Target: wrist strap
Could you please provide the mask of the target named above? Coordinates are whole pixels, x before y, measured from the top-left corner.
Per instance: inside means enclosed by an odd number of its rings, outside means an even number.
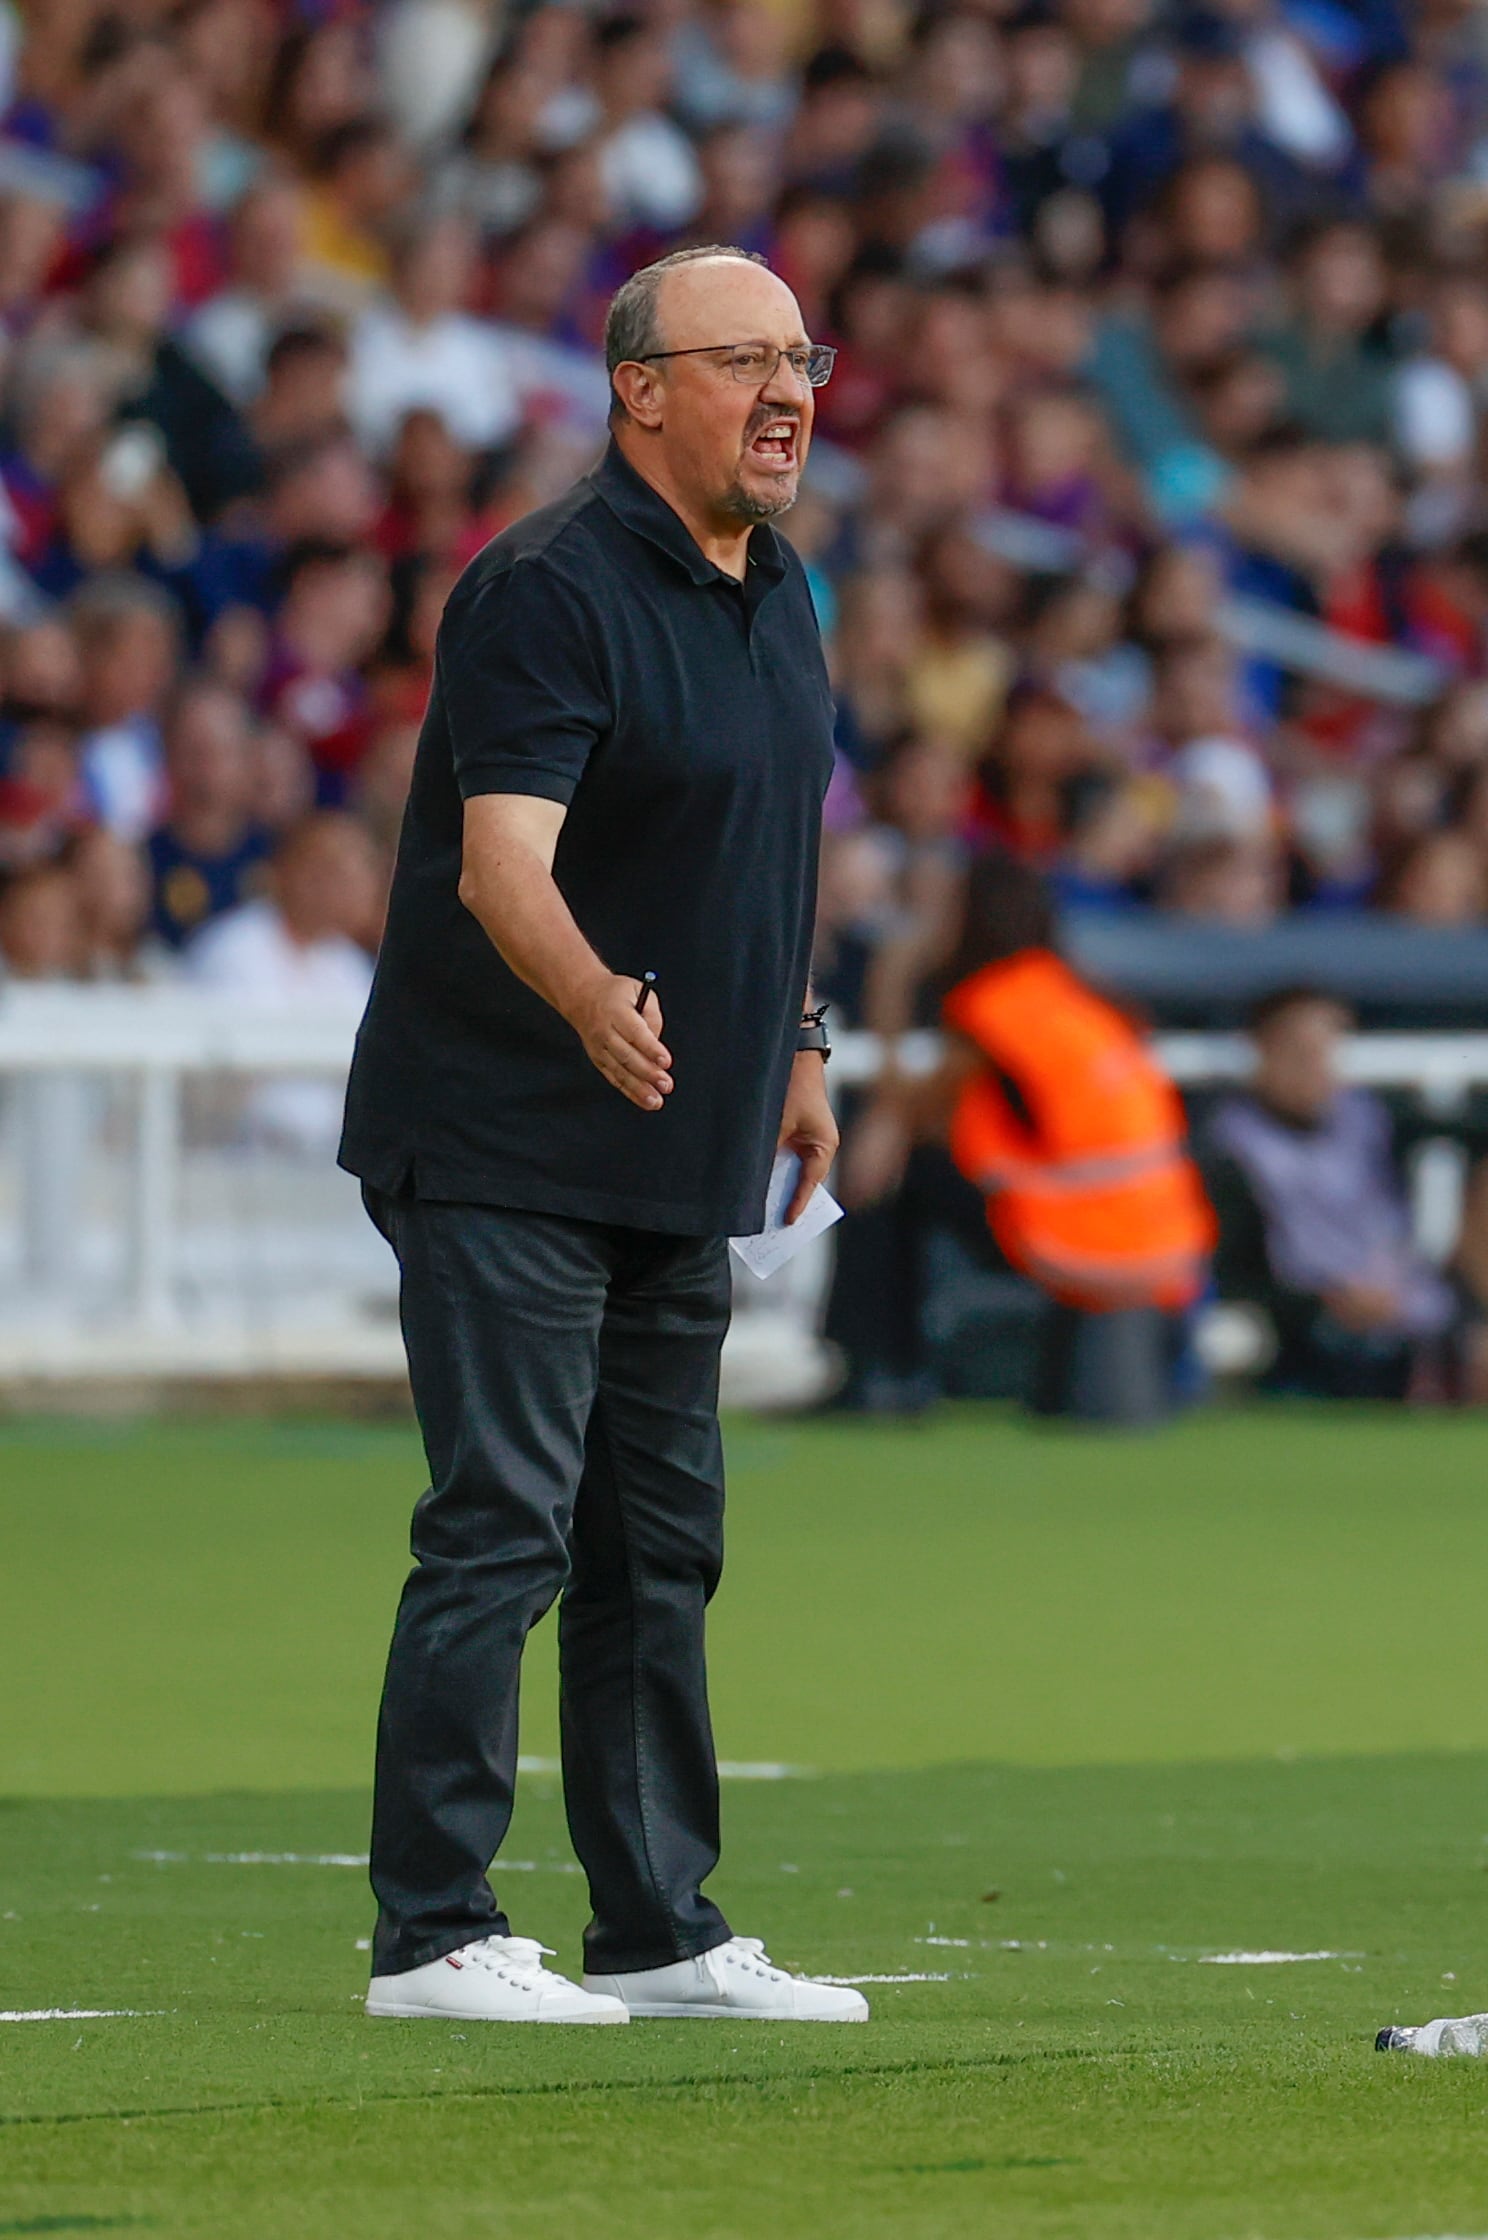
[[[828,1005],[824,1003],[816,1009],[803,1012],[799,1023],[796,1046],[797,1053],[812,1051],[819,1053],[825,1063],[831,1055],[831,1044],[824,1022]]]

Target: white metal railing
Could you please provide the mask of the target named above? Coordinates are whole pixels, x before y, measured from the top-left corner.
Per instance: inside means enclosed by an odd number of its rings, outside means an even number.
[[[345,1006],[248,1003],[184,987],[30,986],[12,983],[0,997],[0,1375],[30,1366],[58,1372],[124,1364],[159,1368],[395,1370],[399,1358],[390,1261],[359,1210],[355,1183],[334,1171],[329,1143],[298,1153],[247,1139],[243,1086],[266,1077],[344,1078],[358,1016]],[[1430,1115],[1448,1122],[1474,1088],[1488,1084],[1488,1034],[1359,1034],[1345,1047],[1345,1071],[1354,1082],[1416,1090]],[[1464,1162],[1453,1144],[1427,1143],[1413,1175],[1418,1234],[1439,1252],[1455,1226]],[[1242,1036],[1181,1033],[1159,1038],[1158,1051],[1183,1084],[1239,1077],[1249,1062]],[[743,1294],[753,1313],[804,1316],[825,1272],[819,1264]],[[829,1077],[839,1088],[871,1080],[883,1055],[874,1037],[855,1032],[839,1037]],[[917,1033],[899,1044],[899,1061],[914,1069],[934,1061],[936,1037]]]
[[[1474,1088],[1488,1084],[1488,1032],[1362,1032],[1349,1038],[1342,1051],[1342,1072],[1352,1084],[1382,1088],[1403,1087],[1420,1093],[1431,1115],[1445,1119],[1459,1111]],[[1245,1078],[1254,1061],[1248,1037],[1238,1033],[1180,1031],[1157,1035],[1154,1047],[1171,1076],[1183,1086]],[[878,1038],[858,1032],[838,1039],[832,1065],[839,1080],[856,1083],[871,1079],[881,1060]],[[898,1046],[898,1062],[910,1073],[926,1070],[934,1063],[940,1038],[922,1029],[902,1038]]]

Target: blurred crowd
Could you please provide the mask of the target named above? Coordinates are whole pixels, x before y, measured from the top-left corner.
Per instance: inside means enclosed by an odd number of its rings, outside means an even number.
[[[840,348],[792,534],[808,564],[840,699],[839,756],[824,864],[821,979],[843,1013],[889,1029],[911,1022],[968,857],[993,846],[1048,873],[1063,902],[1261,925],[1283,910],[1376,907],[1437,927],[1479,923],[1488,911],[1488,520],[1479,507],[1488,353],[1488,11],[1459,0],[656,0],[621,13],[545,0],[50,0],[0,8],[0,959],[33,978],[189,974],[242,990],[365,986],[445,593],[484,540],[583,472],[603,444],[607,394],[597,343],[608,294],[670,246],[717,239],[761,251],[796,289],[810,333]]]

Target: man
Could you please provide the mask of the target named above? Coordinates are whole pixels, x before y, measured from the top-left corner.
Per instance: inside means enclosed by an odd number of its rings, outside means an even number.
[[[303,190],[295,180],[270,174],[248,189],[236,204],[229,225],[227,284],[211,295],[186,321],[183,341],[223,392],[241,411],[250,406],[263,387],[269,350],[277,332],[292,324],[300,308],[298,280],[303,219]]]
[[[211,679],[199,678],[183,686],[165,723],[165,753],[170,805],[168,817],[151,832],[146,842],[153,893],[153,930],[168,948],[178,950],[210,921],[251,899],[262,886],[271,837],[253,818],[252,738],[246,710],[239,696]]]
[[[637,274],[615,297],[606,327],[614,442],[599,469],[487,546],[454,589],[442,625],[377,977],[353,1068],[342,1154],[401,1261],[403,1330],[433,1484],[418,1507],[379,1721],[371,1874],[379,1904],[369,2013],[619,2023],[638,2013],[858,2021],[868,2010],[858,1994],[785,1976],[701,1894],[719,1852],[717,1779],[704,1685],[703,1612],[721,1570],[722,1471],[716,1409],[718,1358],[729,1309],[726,1236],[757,1229],[777,1143],[800,1156],[795,1219],[834,1155],[821,1026],[804,1021],[821,802],[830,770],[831,702],[803,569],[767,523],[794,500],[829,353],[809,344],[793,296],[757,259],[717,248],[679,253]],[[485,1878],[511,1817],[522,1641],[559,1593],[566,1810],[593,1904],[582,1989],[541,1968],[542,1946],[512,1934]]]
[[[456,213],[445,212],[406,232],[395,249],[391,294],[368,305],[355,322],[351,355],[350,412],[359,437],[370,453],[391,454],[406,415],[416,410],[435,411],[456,442],[469,451],[488,451],[512,440],[520,427],[521,411],[512,368],[490,322],[465,311],[478,246],[468,224]]]
[[[141,840],[159,820],[166,799],[161,713],[173,683],[179,652],[178,616],[172,599],[160,588],[135,575],[114,575],[84,583],[69,606],[83,673],[83,730],[79,746],[80,768],[88,807],[96,820],[132,843]]]
[[[1398,1399],[1412,1388],[1475,1391],[1482,1377],[1481,1309],[1473,1276],[1486,1265],[1483,1240],[1488,1201],[1480,1185],[1471,1190],[1451,1280],[1434,1270],[1415,1244],[1398,1166],[1400,1146],[1389,1112],[1374,1094],[1342,1084],[1339,1045],[1351,1022],[1345,1008],[1321,991],[1299,987],[1275,992],[1257,1005],[1251,1024],[1258,1062],[1248,1092],[1224,1099],[1205,1130],[1202,1165],[1221,1228],[1215,1275],[1222,1295],[1263,1305],[1275,1328],[1278,1352],[1265,1380],[1276,1389],[1343,1398]]]
[[[372,976],[368,950],[374,945],[382,898],[382,869],[369,834],[358,820],[345,812],[326,810],[307,815],[281,842],[268,865],[264,893],[214,918],[187,944],[182,961],[185,977],[196,985],[250,1001],[290,1005],[320,1001],[353,1007],[364,1003]],[[322,1076],[279,1075],[253,1085],[242,1115],[251,1136],[323,1160],[335,1144],[341,1115],[335,1087]]]

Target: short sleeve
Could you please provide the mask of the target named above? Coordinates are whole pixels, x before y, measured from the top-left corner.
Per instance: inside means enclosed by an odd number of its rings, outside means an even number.
[[[537,562],[520,560],[497,574],[454,590],[440,628],[436,656],[438,681],[448,722],[456,782],[462,798],[491,793],[525,794],[568,804],[597,742],[611,726],[611,708],[604,687],[593,618],[562,576]]]

